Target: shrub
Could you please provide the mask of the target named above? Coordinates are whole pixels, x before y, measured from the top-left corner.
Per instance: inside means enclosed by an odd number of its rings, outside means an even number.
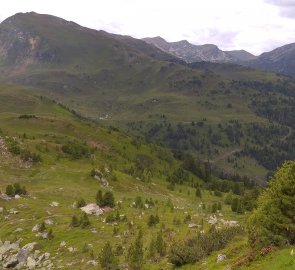
[[[80,208],[85,206],[86,205],[86,201],[82,198],[78,200],[77,203],[77,207]]]
[[[19,118],[20,119],[36,119],[38,118],[34,115],[22,114],[24,115],[20,115]]]
[[[148,219],[148,223],[147,221],[149,227],[155,226],[155,225],[159,223],[159,218],[157,214],[154,216],[155,215],[150,215]]]
[[[90,153],[90,151],[89,147],[85,144],[75,141],[71,141],[73,142],[68,142],[61,147],[63,148],[61,148],[64,153],[68,155],[73,159],[79,159],[85,157],[89,157]]]
[[[221,249],[225,247],[229,241],[231,241],[234,236],[241,233],[241,229],[238,227],[233,227],[220,230],[217,230],[213,228],[206,234],[200,234],[196,236],[176,242],[172,244],[169,256],[169,261],[177,266],[181,266],[187,264],[191,264],[204,258],[213,252]]]
[[[24,185],[22,188],[19,183],[15,183],[12,185],[8,185],[6,188],[6,192],[5,192],[8,196],[12,197],[16,195],[27,195],[27,191]]]

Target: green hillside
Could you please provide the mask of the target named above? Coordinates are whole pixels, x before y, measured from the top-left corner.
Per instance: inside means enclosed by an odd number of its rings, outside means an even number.
[[[105,126],[116,126],[127,131],[171,148],[178,157],[188,152],[201,160],[210,160],[216,169],[227,174],[243,174],[259,179],[264,179],[268,172],[274,171],[285,160],[293,159],[295,155],[294,148],[293,122],[294,108],[294,81],[286,77],[230,64],[195,63],[187,66],[177,59],[140,40],[89,29],[53,16],[30,13],[20,13],[7,19],[1,23],[0,28],[2,81],[18,85],[26,85],[36,90],[39,94],[64,104],[85,117],[101,122]]]
[[[174,269],[174,264],[181,269],[203,269],[204,265],[209,269],[222,269],[226,267],[235,267],[251,252],[256,252],[255,261],[246,263],[242,269],[262,269],[276,261],[277,268],[292,269],[294,262],[290,254],[290,248],[272,252],[264,257],[257,251],[252,251],[247,243],[247,235],[245,231],[245,221],[256,202],[259,188],[246,182],[235,182],[227,180],[220,180],[216,175],[203,173],[207,177],[202,179],[184,169],[196,166],[188,162],[184,163],[174,158],[171,151],[153,144],[148,144],[138,137],[133,137],[119,131],[115,128],[104,128],[83,118],[60,104],[41,96],[34,90],[1,84],[0,91],[1,108],[0,115],[0,186],[1,194],[0,239],[21,247],[29,243],[38,243],[33,245],[37,252],[31,251],[26,255],[31,258],[23,265],[33,264],[32,268],[91,269],[104,269],[101,257],[102,249],[107,242],[111,242],[114,257],[105,256],[113,259],[121,270],[127,263],[137,269]],[[207,236],[206,247],[212,245],[201,258],[189,256],[181,260],[175,255],[182,252],[179,245],[186,239],[199,235]],[[99,216],[89,215],[83,218],[83,213],[78,207],[91,203],[100,202],[96,195],[100,189],[103,195],[110,191],[115,199],[110,212],[106,212]],[[4,254],[0,263],[0,267],[6,267],[8,262],[17,251],[17,247],[11,245],[9,257],[4,249],[10,244],[1,242],[0,252]],[[138,250],[130,248],[142,230],[143,233],[142,246],[142,256],[129,255]],[[217,254],[225,254],[226,258],[222,262],[216,263]],[[218,236],[223,239],[217,246]],[[239,225],[231,228],[230,223]],[[73,216],[78,219],[73,222]]]
[[[211,160],[212,166],[227,174],[243,174],[260,179],[265,178],[268,172],[274,170],[285,160],[294,158],[295,154],[293,150],[294,138],[293,132],[294,82],[286,77],[229,64],[196,63],[188,66],[143,41],[128,37],[109,34],[105,32],[88,29],[53,16],[30,13],[20,13],[5,20],[0,26],[2,80],[16,85],[26,85],[36,90],[39,94],[62,103],[85,117],[98,121],[107,127],[112,125],[144,137],[148,140],[170,147],[177,156],[190,153],[200,160]]]

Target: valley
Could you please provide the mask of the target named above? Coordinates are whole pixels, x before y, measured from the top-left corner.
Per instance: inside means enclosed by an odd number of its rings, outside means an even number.
[[[27,269],[156,269],[259,269],[294,269],[294,162],[286,162],[295,158],[294,112],[295,104],[295,81],[291,77],[239,65],[235,62],[188,62],[141,40],[90,29],[57,17],[30,12],[17,14],[4,20],[0,26],[0,269]]]

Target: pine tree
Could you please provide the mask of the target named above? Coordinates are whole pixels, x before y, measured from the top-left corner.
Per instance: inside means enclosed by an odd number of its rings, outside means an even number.
[[[111,244],[108,241],[104,246],[99,256],[100,266],[101,264],[102,269],[109,270],[115,270],[119,269],[118,261],[117,260],[113,252]]]
[[[250,217],[248,224],[249,240],[252,245],[261,246],[265,246],[271,243],[278,245],[291,244],[291,245],[295,244],[295,225],[294,221],[295,213],[295,162],[286,162],[276,173],[273,179],[269,182],[269,186],[262,194],[259,198],[257,208]]]
[[[22,194],[22,189],[19,183],[15,183],[13,186],[14,190],[14,193],[20,195]]]
[[[78,208],[84,207],[86,205],[86,201],[82,198],[78,200],[77,205]]]
[[[8,196],[12,197],[16,194],[15,193],[14,189],[12,185],[8,185],[6,188],[6,192],[5,192]]]
[[[152,237],[152,239],[149,246],[148,253],[148,257],[150,258],[154,258],[156,254],[156,243],[154,239]]]
[[[99,207],[102,207],[103,205],[103,195],[101,190],[98,190],[96,197],[96,202]]]
[[[200,187],[196,188],[196,192],[195,193],[196,197],[197,197],[201,198],[202,196],[200,188],[198,188]]]
[[[134,270],[138,270],[142,269],[143,261],[144,257],[143,244],[143,235],[142,230],[140,230],[136,239],[134,243],[133,242],[129,248],[127,256],[127,261],[129,265],[130,269]]]
[[[45,223],[43,222],[42,222],[39,229],[40,232],[44,232],[46,229]]]
[[[52,240],[54,237],[52,229],[51,228],[48,232],[47,237],[48,240]]]
[[[217,205],[215,202],[212,206],[212,210],[211,208],[212,212],[212,213],[216,213],[217,209]]]
[[[72,227],[79,227],[80,226],[80,222],[78,218],[76,218],[78,217],[74,215],[73,217],[72,215],[71,226]]]
[[[239,199],[238,198],[234,198],[232,201],[231,206],[231,208],[233,212],[237,212],[237,210],[239,206]]]
[[[115,206],[115,201],[113,193],[109,191],[108,191],[104,194],[103,199],[103,206],[108,206],[112,208]]]
[[[83,214],[80,220],[80,224],[81,228],[85,228],[89,226],[90,224],[89,218],[88,217],[86,213],[84,213],[84,216]]]
[[[221,202],[218,202],[217,206],[217,210],[220,210],[218,211],[222,210],[222,206]]]
[[[162,257],[166,254],[166,243],[165,243],[163,238],[162,236],[162,232],[159,232],[157,235],[155,243],[157,253]]]

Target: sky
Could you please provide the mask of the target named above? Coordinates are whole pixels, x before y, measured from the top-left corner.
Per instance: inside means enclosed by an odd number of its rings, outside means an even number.
[[[185,39],[194,44],[215,44],[223,50],[229,50],[244,49],[256,55],[286,44],[295,42],[295,0],[1,0],[0,21],[19,12],[27,12],[34,11],[40,13],[49,14],[73,21],[84,26],[99,30],[104,30],[112,33],[128,35],[138,38],[160,36],[171,42]]]

